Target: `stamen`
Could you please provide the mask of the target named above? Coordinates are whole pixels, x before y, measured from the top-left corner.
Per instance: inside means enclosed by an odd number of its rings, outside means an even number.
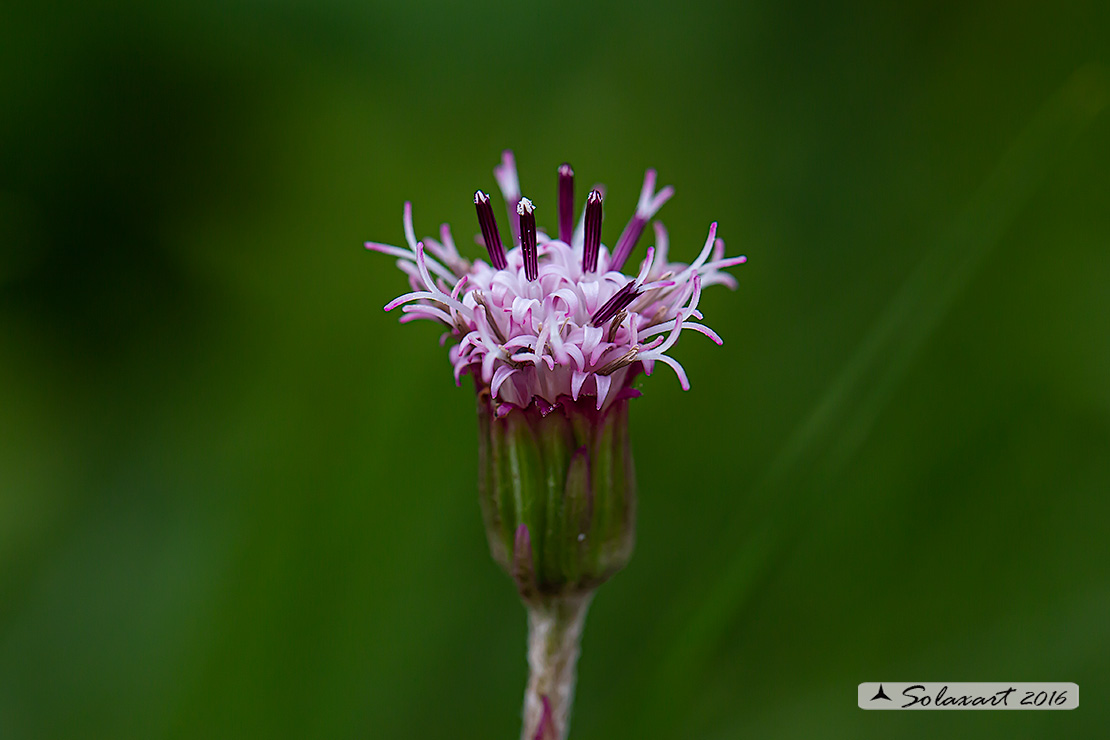
[[[610,262],[610,269],[619,271],[634,249],[648,220],[637,211],[620,236],[614,249],[612,258]]]
[[[596,271],[601,237],[602,207],[602,195],[598,190],[593,189],[587,199],[585,213],[585,221],[583,259],[583,271],[588,273]]]
[[[592,324],[599,327],[623,309],[627,308],[635,299],[640,294],[635,281],[631,280],[616,293],[597,311],[591,319]]]
[[[572,240],[574,225],[573,221],[574,193],[574,173],[569,164],[565,163],[558,169],[558,229],[559,239],[569,245]]]
[[[499,343],[503,344],[507,341],[497,322],[492,315],[489,307],[485,300],[484,294],[480,291],[474,291],[473,296],[476,304],[483,307],[485,311],[487,321],[491,329],[495,335]]]
[[[504,270],[508,265],[490,202],[490,197],[479,190],[475,195],[475,202],[477,214],[483,237],[490,257],[491,263],[496,270]]]
[[[619,238],[613,250],[610,266],[610,270],[620,270],[634,249],[640,237],[645,226],[666,201],[673,195],[673,187],[665,187],[658,193],[653,193],[656,180],[656,172],[649,169],[645,175],[644,183],[634,215]]]
[[[622,309],[621,311],[614,316],[610,323],[606,338],[607,342],[611,343],[615,341],[615,337],[617,332],[627,315],[627,311]]]
[[[517,212],[519,216],[519,228],[525,273],[528,280],[533,281],[538,278],[538,265],[536,224],[534,214],[535,209],[531,201],[523,196],[517,206]]]
[[[617,370],[632,364],[636,359],[640,349],[638,345],[635,345],[624,354],[608,363],[601,368],[595,371],[596,375],[606,376],[611,374]]]

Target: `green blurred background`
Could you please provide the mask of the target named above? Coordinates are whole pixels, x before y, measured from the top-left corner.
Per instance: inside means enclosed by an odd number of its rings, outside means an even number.
[[[525,618],[510,582],[488,558],[476,498],[476,431],[471,387],[456,388],[433,325],[402,326],[380,308],[406,286],[390,259],[362,249],[365,239],[402,243],[401,202],[412,199],[420,236],[447,220],[473,256],[473,190],[495,188],[491,170],[505,146],[516,150],[524,190],[552,224],[556,166],[570,160],[581,180],[609,186],[604,240],[615,241],[650,165],[678,194],[663,210],[676,260],[693,258],[712,219],[733,252],[747,253],[738,291],[710,290],[701,305],[723,348],[691,333],[676,350],[694,386],[684,394],[667,368],[645,381],[632,420],[641,499],[637,556],[597,597],[586,629],[573,738],[1094,738],[1110,724],[1110,115],[1110,7],[1105,2],[711,3],[274,2],[19,4],[5,8],[0,47],[0,738],[515,738],[525,675]],[[878,680],[1078,681],[1084,697],[1074,712],[864,712],[854,706],[857,683]]]

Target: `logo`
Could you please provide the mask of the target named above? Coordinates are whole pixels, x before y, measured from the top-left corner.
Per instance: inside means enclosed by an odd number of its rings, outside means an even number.
[[[883,686],[880,682],[878,691],[875,695],[871,700],[874,701],[880,699],[888,701],[893,701],[884,693]]]
[[[1033,682],[1012,683],[994,682],[866,682],[858,685],[857,693],[858,705],[861,709],[898,710],[928,709],[935,710],[1069,710],[1078,707],[1079,686],[1073,683]]]

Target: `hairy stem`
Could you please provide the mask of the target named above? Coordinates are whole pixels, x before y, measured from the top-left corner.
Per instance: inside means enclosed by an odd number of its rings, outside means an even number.
[[[567,740],[570,713],[574,693],[576,665],[580,649],[580,640],[586,613],[592,596],[592,594],[551,597],[540,603],[527,603],[529,628],[528,645],[529,678],[524,699],[522,740]]]

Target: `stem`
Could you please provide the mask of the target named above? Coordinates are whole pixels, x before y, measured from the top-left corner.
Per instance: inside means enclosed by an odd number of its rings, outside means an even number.
[[[576,665],[580,649],[580,640],[586,614],[592,594],[555,596],[538,603],[527,603],[529,628],[528,645],[529,678],[524,699],[522,740],[567,740],[570,712],[574,693]]]

